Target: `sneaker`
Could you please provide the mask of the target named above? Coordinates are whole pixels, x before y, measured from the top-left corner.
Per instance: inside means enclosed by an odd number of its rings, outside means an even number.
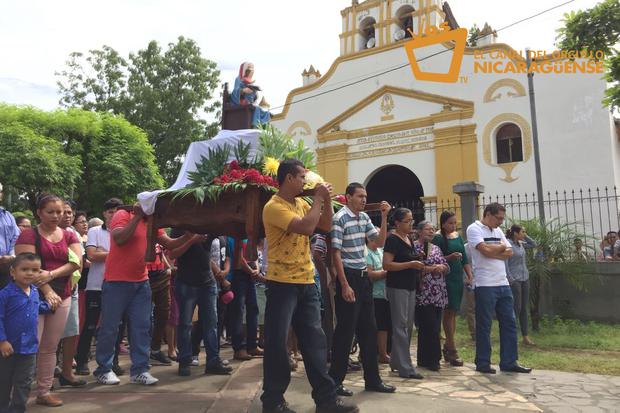
[[[358,413],[359,409],[356,405],[352,404],[345,403],[345,402],[338,398],[332,402],[327,404],[321,405],[316,407],[315,413]]]
[[[96,375],[96,379],[99,384],[108,385],[116,385],[120,383],[120,380],[117,376],[113,371],[110,371],[104,374]]]
[[[172,362],[168,356],[161,351],[156,351],[158,352],[151,352],[150,359],[156,361],[161,364],[164,365],[170,365],[173,363]]]
[[[137,375],[131,376],[130,381],[130,383],[137,384],[148,385],[152,385],[156,384],[159,380],[151,375],[149,372],[144,372],[142,373]]]
[[[199,366],[199,360],[198,356],[192,356],[192,359],[190,365],[193,366]]]

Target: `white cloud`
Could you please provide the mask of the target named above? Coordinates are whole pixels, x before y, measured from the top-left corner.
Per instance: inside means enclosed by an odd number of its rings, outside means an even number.
[[[217,62],[222,72],[222,81],[233,82],[240,62],[247,60],[255,62],[257,82],[264,88],[267,100],[274,106],[282,106],[289,91],[301,85],[301,72],[312,64],[324,74],[339,53],[339,35],[342,30],[340,11],[352,3],[348,0],[264,0],[260,1],[240,0],[114,0],[78,1],[21,0],[4,2],[0,16],[0,42],[3,46],[3,57],[0,66],[0,78],[20,79],[23,83],[10,82],[10,91],[0,86],[0,101],[35,105],[48,110],[58,97],[50,98],[51,91],[56,89],[54,72],[62,69],[69,53],[109,45],[125,55],[146,46],[150,40],[156,40],[164,47],[181,35],[196,40],[204,56]],[[460,26],[469,28],[474,22],[481,26],[487,21],[497,29],[560,3],[560,0],[531,0],[516,2],[504,0],[451,0],[450,4]],[[591,0],[577,0],[560,9],[500,32],[498,40],[519,49],[552,50],[556,32],[564,12],[591,7],[598,2]]]

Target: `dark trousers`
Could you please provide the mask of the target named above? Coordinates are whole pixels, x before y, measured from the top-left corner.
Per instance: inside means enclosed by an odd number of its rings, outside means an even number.
[[[151,339],[151,352],[157,352],[161,350],[161,345],[164,339],[166,326],[170,315],[170,276],[165,272],[159,274],[156,278],[151,279],[150,283],[152,295],[153,309],[153,327]]]
[[[440,332],[442,316],[442,309],[433,305],[425,305],[421,306],[416,306],[416,319],[418,328],[417,347],[417,362],[418,366],[431,367],[439,365],[441,358]]]
[[[528,336],[528,321],[529,299],[529,293],[530,285],[529,280],[523,281],[514,281],[510,283],[511,290],[513,295],[515,316],[519,321],[522,336]]]
[[[300,349],[303,359],[307,377],[312,387],[312,397],[317,405],[327,404],[335,400],[336,396],[334,383],[327,372],[327,347],[325,335],[321,327],[320,308],[320,302],[318,292],[314,284],[293,284],[268,281],[266,292],[265,327],[265,349],[263,366],[264,376],[263,393],[261,397],[264,408],[273,408],[284,400],[284,394],[290,382],[291,374],[287,344],[289,329],[292,327],[298,339]]]
[[[4,357],[0,356],[0,413],[23,413],[26,409],[26,404],[30,391],[32,379],[35,371],[36,358],[36,354],[30,354],[26,355],[18,354],[14,354],[8,357]]]
[[[96,332],[99,321],[101,310],[101,291],[90,290],[86,290],[85,308],[85,319],[78,343],[76,358],[76,363],[81,364],[88,364],[92,340]],[[122,339],[124,327],[126,323],[126,320],[121,326],[117,340],[114,360],[114,364],[118,364],[118,356]]]
[[[232,345],[234,351],[246,350],[252,350],[257,348],[258,310],[255,283],[248,274],[240,270],[234,270],[232,280],[232,290],[234,294],[234,299],[228,305],[229,316],[231,317],[232,333]],[[244,334],[243,325],[243,310],[245,307],[246,317],[247,334]]]
[[[203,330],[201,321],[197,321],[192,323],[191,334],[191,340],[192,356],[198,356],[200,353],[201,344],[203,340]],[[220,336],[218,332],[218,341]]]
[[[366,276],[362,276],[362,271],[345,268],[345,274],[348,282],[355,294],[355,301],[351,303],[345,301],[342,297],[342,288],[338,282],[335,299],[335,310],[337,322],[333,337],[332,358],[329,374],[337,385],[342,384],[347,372],[349,356],[354,335],[356,335],[360,348],[360,357],[364,372],[364,378],[366,385],[373,386],[381,383],[378,367],[377,354],[377,330],[374,311],[374,303],[372,295],[372,281]]]
[[[392,340],[392,324],[390,308],[388,300],[380,298],[373,298],[374,303],[375,319],[378,331],[383,331],[387,332],[387,353],[390,354],[391,352]]]
[[[227,291],[220,291],[217,302],[218,322],[218,337],[224,337],[224,329],[226,332],[226,338],[231,337],[231,333],[232,329],[230,319],[231,321],[230,313],[228,310],[229,305],[222,301],[221,296]]]

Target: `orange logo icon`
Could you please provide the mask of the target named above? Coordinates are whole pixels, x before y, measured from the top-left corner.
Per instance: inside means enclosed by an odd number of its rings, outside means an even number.
[[[458,81],[460,70],[465,49],[468,31],[464,28],[459,28],[452,31],[447,22],[442,23],[439,28],[428,25],[427,26],[423,36],[423,29],[424,21],[417,36],[409,29],[408,30],[412,36],[412,40],[408,41],[404,46],[414,75],[417,80],[431,81],[449,83],[454,83]],[[451,41],[455,42],[452,59],[448,73],[438,73],[422,71],[415,55],[415,50],[425,47],[441,43]]]

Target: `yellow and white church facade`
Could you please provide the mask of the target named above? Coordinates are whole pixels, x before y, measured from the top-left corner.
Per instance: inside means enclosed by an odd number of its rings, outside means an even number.
[[[452,187],[456,182],[475,181],[484,185],[486,193],[495,195],[534,192],[536,187],[533,147],[533,136],[527,74],[508,71],[481,73],[482,61],[524,63],[523,53],[497,41],[497,35],[487,26],[476,47],[466,47],[457,81],[452,83],[417,80],[412,71],[405,48],[411,36],[429,25],[438,26],[447,21],[453,29],[457,26],[449,6],[441,0],[353,0],[352,5],[341,11],[340,55],[323,76],[313,67],[303,73],[303,86],[290,91],[283,111],[272,118],[273,125],[316,149],[319,173],[341,193],[350,181],[367,184],[370,201],[380,198],[392,200],[419,199],[427,202],[454,198]],[[620,145],[613,118],[601,102],[606,86],[601,74],[573,73],[536,73],[534,78],[542,175],[544,190],[571,189],[599,186],[614,186],[620,183]],[[427,72],[447,72],[454,55],[454,42],[439,42],[419,50],[416,55],[420,69]],[[559,55],[538,56],[538,62],[559,63],[568,60]]]

